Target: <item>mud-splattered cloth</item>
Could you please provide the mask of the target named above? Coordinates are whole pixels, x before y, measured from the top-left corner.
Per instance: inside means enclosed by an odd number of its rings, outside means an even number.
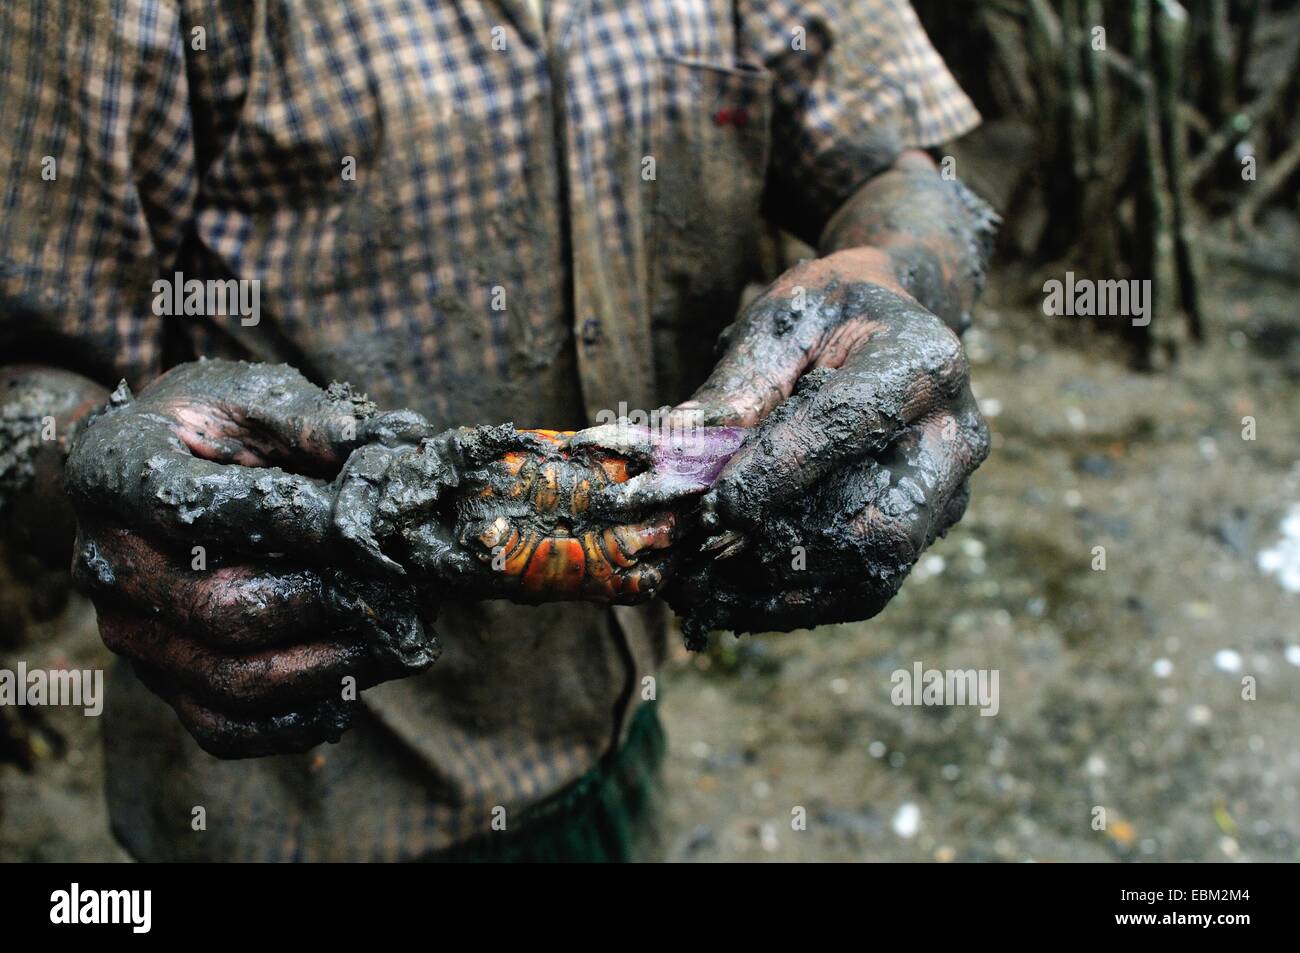
[[[290,362],[316,381],[349,380],[385,406],[411,406],[443,425],[583,426],[603,410],[648,409],[683,399],[708,372],[715,335],[732,319],[764,215],[812,240],[836,206],[905,147],[939,145],[979,121],[903,0],[546,0],[543,22],[520,0],[367,0],[358,3],[202,0],[51,0],[0,8],[0,353],[141,385],[168,365],[197,354]],[[444,613],[445,658],[426,675],[366,693],[373,720],[318,756],[219,766],[188,742],[165,707],[143,698],[110,711],[109,777],[118,827],[143,855],[409,857],[481,833],[492,805],[525,806],[572,783],[613,744],[664,648],[657,620],[612,627],[609,613],[581,605],[537,610],[490,603]],[[259,315],[161,315],[156,280],[182,278],[258,281]],[[227,803],[231,827],[220,836],[192,837],[191,807]]]

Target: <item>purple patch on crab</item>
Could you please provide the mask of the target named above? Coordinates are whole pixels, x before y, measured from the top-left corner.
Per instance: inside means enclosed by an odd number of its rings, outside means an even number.
[[[657,474],[665,474],[682,480],[683,484],[705,489],[711,486],[743,442],[748,432],[745,428],[724,426],[714,427],[695,426],[683,428],[659,428],[652,431],[647,427],[645,436],[652,446],[653,467]]]

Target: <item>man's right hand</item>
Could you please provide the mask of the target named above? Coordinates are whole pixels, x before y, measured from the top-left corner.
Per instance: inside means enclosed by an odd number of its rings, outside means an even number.
[[[133,399],[123,384],[104,412],[76,439],[67,463],[66,484],[79,518],[73,575],[94,599],[105,644],[131,661],[143,680],[171,705],[199,744],[220,758],[299,752],[342,735],[360,689],[426,668],[436,657],[431,600],[398,574],[334,568],[356,564],[355,554],[339,554],[331,480],[353,449],[363,443],[401,440],[424,431],[424,422],[413,413],[380,414],[345,388],[320,389],[287,367],[214,361],[180,366],[164,375]]]

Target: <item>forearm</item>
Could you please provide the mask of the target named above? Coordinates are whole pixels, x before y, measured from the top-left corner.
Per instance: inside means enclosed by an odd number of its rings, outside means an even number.
[[[71,438],[90,413],[105,402],[108,392],[95,382],[71,372],[31,364],[0,368],[0,510],[6,539],[52,566],[66,565],[75,529],[71,506],[63,489],[63,470]]]
[[[970,312],[982,288],[999,218],[992,209],[959,181],[943,179],[927,154],[914,151],[903,154],[889,170],[871,179],[856,192],[831,219],[822,233],[819,249],[823,255],[853,249],[873,249],[900,286],[958,333],[968,325]]]

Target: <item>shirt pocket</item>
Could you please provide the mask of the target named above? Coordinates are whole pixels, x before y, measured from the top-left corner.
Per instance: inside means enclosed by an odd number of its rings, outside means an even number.
[[[748,65],[724,65],[678,57],[662,57],[652,147],[656,184],[650,259],[652,325],[658,359],[659,392],[672,400],[683,399],[710,369],[712,348],[707,346],[732,319],[739,294],[754,271],[756,245],[761,229],[760,205],[769,161],[772,79],[768,70]]]

